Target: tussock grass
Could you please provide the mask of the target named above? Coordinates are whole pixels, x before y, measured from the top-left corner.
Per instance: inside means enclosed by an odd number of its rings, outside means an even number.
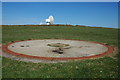
[[[117,51],[114,59],[108,56],[102,58],[83,60],[76,61],[72,61],[65,63],[34,63],[28,62],[30,63],[19,61],[17,61],[9,59],[3,57],[3,65],[2,72],[3,78],[117,78],[118,76],[118,72],[117,58],[118,56]],[[71,39],[84,40],[100,42],[109,44],[110,45],[117,47],[118,43],[118,30],[114,29],[99,28],[81,27],[73,26],[75,27],[57,26],[28,26],[30,27],[24,26],[18,26],[16,27],[2,27],[3,33],[2,32],[3,38],[3,43],[7,43],[13,41],[21,40],[36,39]]]

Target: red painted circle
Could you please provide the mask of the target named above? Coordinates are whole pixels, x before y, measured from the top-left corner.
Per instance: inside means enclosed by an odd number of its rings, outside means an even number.
[[[113,53],[114,49],[114,48],[108,45],[106,45],[102,43],[96,42],[92,42],[95,43],[100,44],[108,48],[108,50],[106,52],[99,54],[91,56],[79,57],[58,57],[60,58],[52,57],[45,57],[35,56],[27,55],[19,53],[14,52],[8,49],[8,46],[12,44],[18,42],[22,42],[20,41],[14,41],[16,42],[9,43],[5,45],[2,46],[2,50],[7,53],[10,54],[20,57],[32,58],[36,59],[47,60],[79,60],[84,59],[95,58],[103,56],[107,54]],[[71,39],[62,39],[65,40],[73,40]],[[76,40],[79,41],[86,41],[84,40]],[[29,40],[24,40],[27,41],[31,41]]]

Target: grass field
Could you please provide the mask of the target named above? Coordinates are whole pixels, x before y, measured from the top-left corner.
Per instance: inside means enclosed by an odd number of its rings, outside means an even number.
[[[118,60],[117,58],[118,54],[117,52],[113,52],[114,55],[110,55],[105,57],[93,59],[82,60],[76,61],[72,61],[65,63],[34,63],[28,62],[30,63],[20,61],[16,61],[9,59],[3,57],[3,62],[2,74],[3,78],[117,78],[118,76]],[[2,30],[3,39],[2,43],[6,43],[5,44],[12,41],[22,40],[33,39],[73,39],[82,40],[95,41],[103,43],[107,43],[112,46],[117,47],[118,45],[118,30],[116,29],[98,28],[83,27],[67,26],[69,27],[63,26],[33,26],[35,27],[29,26],[30,27],[24,26],[20,26],[22,27],[3,27]]]

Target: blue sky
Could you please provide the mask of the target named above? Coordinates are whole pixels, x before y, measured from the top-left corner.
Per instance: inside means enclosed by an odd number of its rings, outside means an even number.
[[[2,2],[119,2],[119,0],[2,0]]]
[[[50,15],[54,16],[55,22],[53,23],[58,24],[65,24],[82,25],[92,26],[101,27],[106,27],[117,28],[118,26],[118,3],[116,2],[3,2],[2,5],[2,19],[3,25],[6,24],[39,24],[41,20],[45,25],[45,19]]]

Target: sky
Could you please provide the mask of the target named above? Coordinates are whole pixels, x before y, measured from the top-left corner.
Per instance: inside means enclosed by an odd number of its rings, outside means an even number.
[[[119,0],[2,0],[2,2],[119,2]]]
[[[0,26],[2,23],[2,13],[1,15],[2,11],[2,3],[0,1]],[[0,30],[1,30],[1,29],[0,28]]]
[[[38,24],[42,21],[45,25],[45,19],[46,19],[51,15],[53,16],[55,20],[54,19],[54,24],[63,24],[80,25],[90,26],[99,27],[103,27],[118,28],[118,3],[116,2],[2,2],[2,23],[3,25],[12,24],[20,24],[24,25],[29,24]]]

